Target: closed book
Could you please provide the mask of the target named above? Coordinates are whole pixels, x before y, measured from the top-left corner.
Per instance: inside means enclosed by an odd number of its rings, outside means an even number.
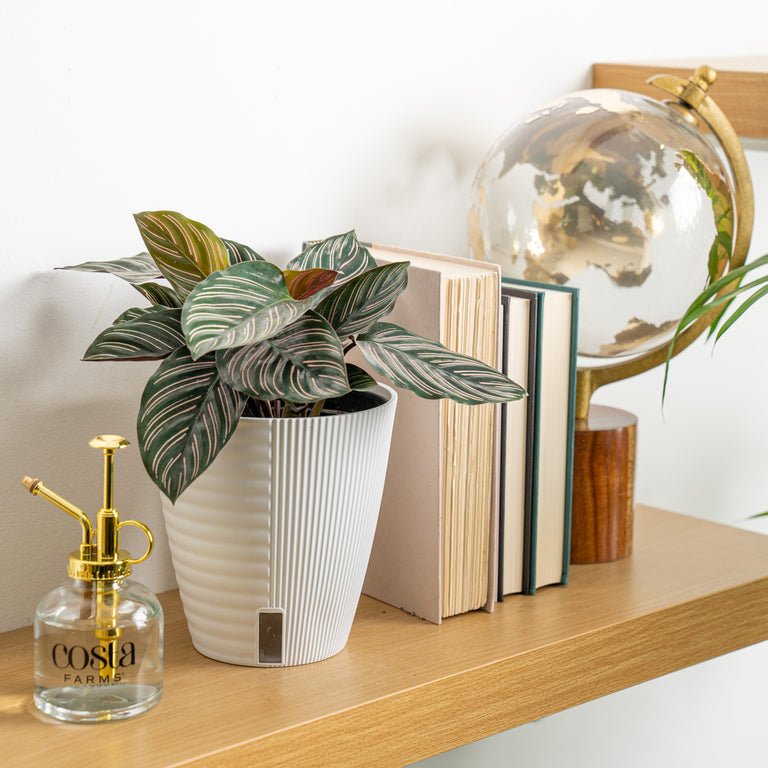
[[[537,373],[533,402],[534,408],[533,499],[529,537],[530,555],[527,572],[524,576],[523,592],[532,594],[540,587],[555,584],[566,584],[569,571],[574,439],[578,317],[578,290],[571,287],[537,283],[504,277],[502,285],[539,292],[539,315]]]
[[[449,616],[480,608],[491,610],[496,600],[498,487],[499,407],[494,404],[467,406],[446,399],[425,400],[406,390],[398,389],[399,398],[380,516],[363,592],[435,623]],[[376,262],[409,261],[407,289],[399,296],[395,310],[385,319],[423,336],[440,341],[450,348],[497,367],[499,350],[500,270],[489,263],[374,245],[369,247]]]
[[[524,591],[526,575],[529,571],[535,459],[535,428],[537,380],[538,333],[540,309],[539,292],[506,285],[502,286],[502,321],[501,370],[510,378],[525,387],[528,397],[501,405],[500,471],[498,600],[503,600],[503,596]]]

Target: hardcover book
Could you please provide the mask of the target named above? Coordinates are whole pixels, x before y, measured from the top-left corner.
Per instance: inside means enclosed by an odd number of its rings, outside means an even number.
[[[501,364],[503,372],[526,389],[528,395],[525,399],[502,404],[500,426],[501,435],[500,480],[498,599],[503,601],[503,596],[524,591],[530,567],[535,459],[535,440],[538,343],[541,305],[539,291],[502,285],[502,341]]]
[[[521,281],[504,277],[502,283],[506,286],[539,292],[539,315],[537,369],[535,387],[532,394],[534,409],[534,429],[532,507],[529,537],[530,556],[527,572],[524,576],[523,591],[531,595],[540,587],[552,584],[566,584],[569,570],[574,438],[578,311],[578,290],[570,287]]]
[[[498,487],[499,405],[464,406],[449,400],[424,400],[400,388],[388,470],[378,527],[363,592],[437,624],[445,617],[480,608],[492,609],[496,599]],[[408,285],[387,320],[439,341],[448,347],[498,367],[499,346],[500,269],[494,264],[374,245],[369,247],[376,262],[409,261]]]

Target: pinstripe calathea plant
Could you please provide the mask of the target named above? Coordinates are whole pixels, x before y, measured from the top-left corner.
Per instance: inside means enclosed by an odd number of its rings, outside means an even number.
[[[64,269],[109,273],[130,282],[151,304],[125,311],[87,347],[85,361],[161,360],[160,365],[148,380],[141,399],[137,424],[141,456],[151,479],[173,502],[209,465],[231,437],[241,416],[295,418],[322,415],[326,401],[376,384],[364,369],[345,361],[345,355],[356,346],[374,371],[425,398],[449,398],[465,404],[512,401],[524,396],[524,391],[507,377],[479,361],[452,352],[440,344],[383,321],[406,286],[408,261],[378,266],[352,231],[311,244],[282,270],[249,247],[217,236],[208,227],[172,211],[137,213],[135,219],[148,252],[112,261],[88,262]]]

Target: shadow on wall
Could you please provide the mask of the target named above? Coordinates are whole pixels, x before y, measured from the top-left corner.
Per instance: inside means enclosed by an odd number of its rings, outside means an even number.
[[[36,603],[48,589],[66,580],[66,557],[80,542],[80,526],[65,513],[28,494],[21,482],[25,475],[41,478],[47,486],[86,512],[93,519],[102,502],[103,460],[87,442],[98,433],[122,434],[133,444],[116,459],[115,503],[124,519],[136,518],[149,525],[156,537],[156,551],[145,565],[138,566],[135,577],[157,591],[173,588],[174,582],[157,489],[148,478],[141,462],[136,437],[136,413],[143,384],[155,363],[124,365],[117,363],[84,363],[80,359],[91,338],[102,328],[92,329],[86,315],[93,315],[93,293],[67,292],[57,274],[39,273],[26,278],[5,301],[0,321],[6,341],[0,373],[0,388],[4,405],[0,414],[0,523],[3,529],[0,581],[5,587],[0,631],[30,623]],[[107,292],[97,321],[106,327],[122,310]],[[130,535],[120,544],[137,552],[144,544]],[[13,322],[3,322],[7,310],[13,313]]]
[[[466,231],[466,216],[469,205],[469,194],[476,169],[465,157],[467,153],[457,148],[425,141],[405,151],[400,145],[387,150],[393,161],[387,165],[387,175],[378,177],[373,184],[370,179],[349,185],[351,189],[364,191],[347,202],[359,236],[379,243],[464,257],[469,255]]]

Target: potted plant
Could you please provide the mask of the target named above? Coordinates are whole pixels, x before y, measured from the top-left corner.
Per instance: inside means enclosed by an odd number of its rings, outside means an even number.
[[[311,244],[282,270],[249,247],[217,236],[206,226],[172,211],[138,213],[135,218],[148,252],[113,261],[83,263],[67,269],[110,273],[130,282],[151,304],[123,312],[87,349],[84,360],[161,360],[143,391],[137,421],[138,444],[147,473],[163,493],[163,509],[181,597],[194,644],[204,654],[224,661],[253,665],[297,664],[326,658],[344,648],[362,586],[380,504],[396,398],[395,390],[377,383],[366,371],[345,361],[345,355],[356,346],[374,371],[425,398],[447,397],[466,404],[510,401],[524,396],[524,390],[494,369],[383,320],[406,286],[408,261],[379,267],[352,231]]]

